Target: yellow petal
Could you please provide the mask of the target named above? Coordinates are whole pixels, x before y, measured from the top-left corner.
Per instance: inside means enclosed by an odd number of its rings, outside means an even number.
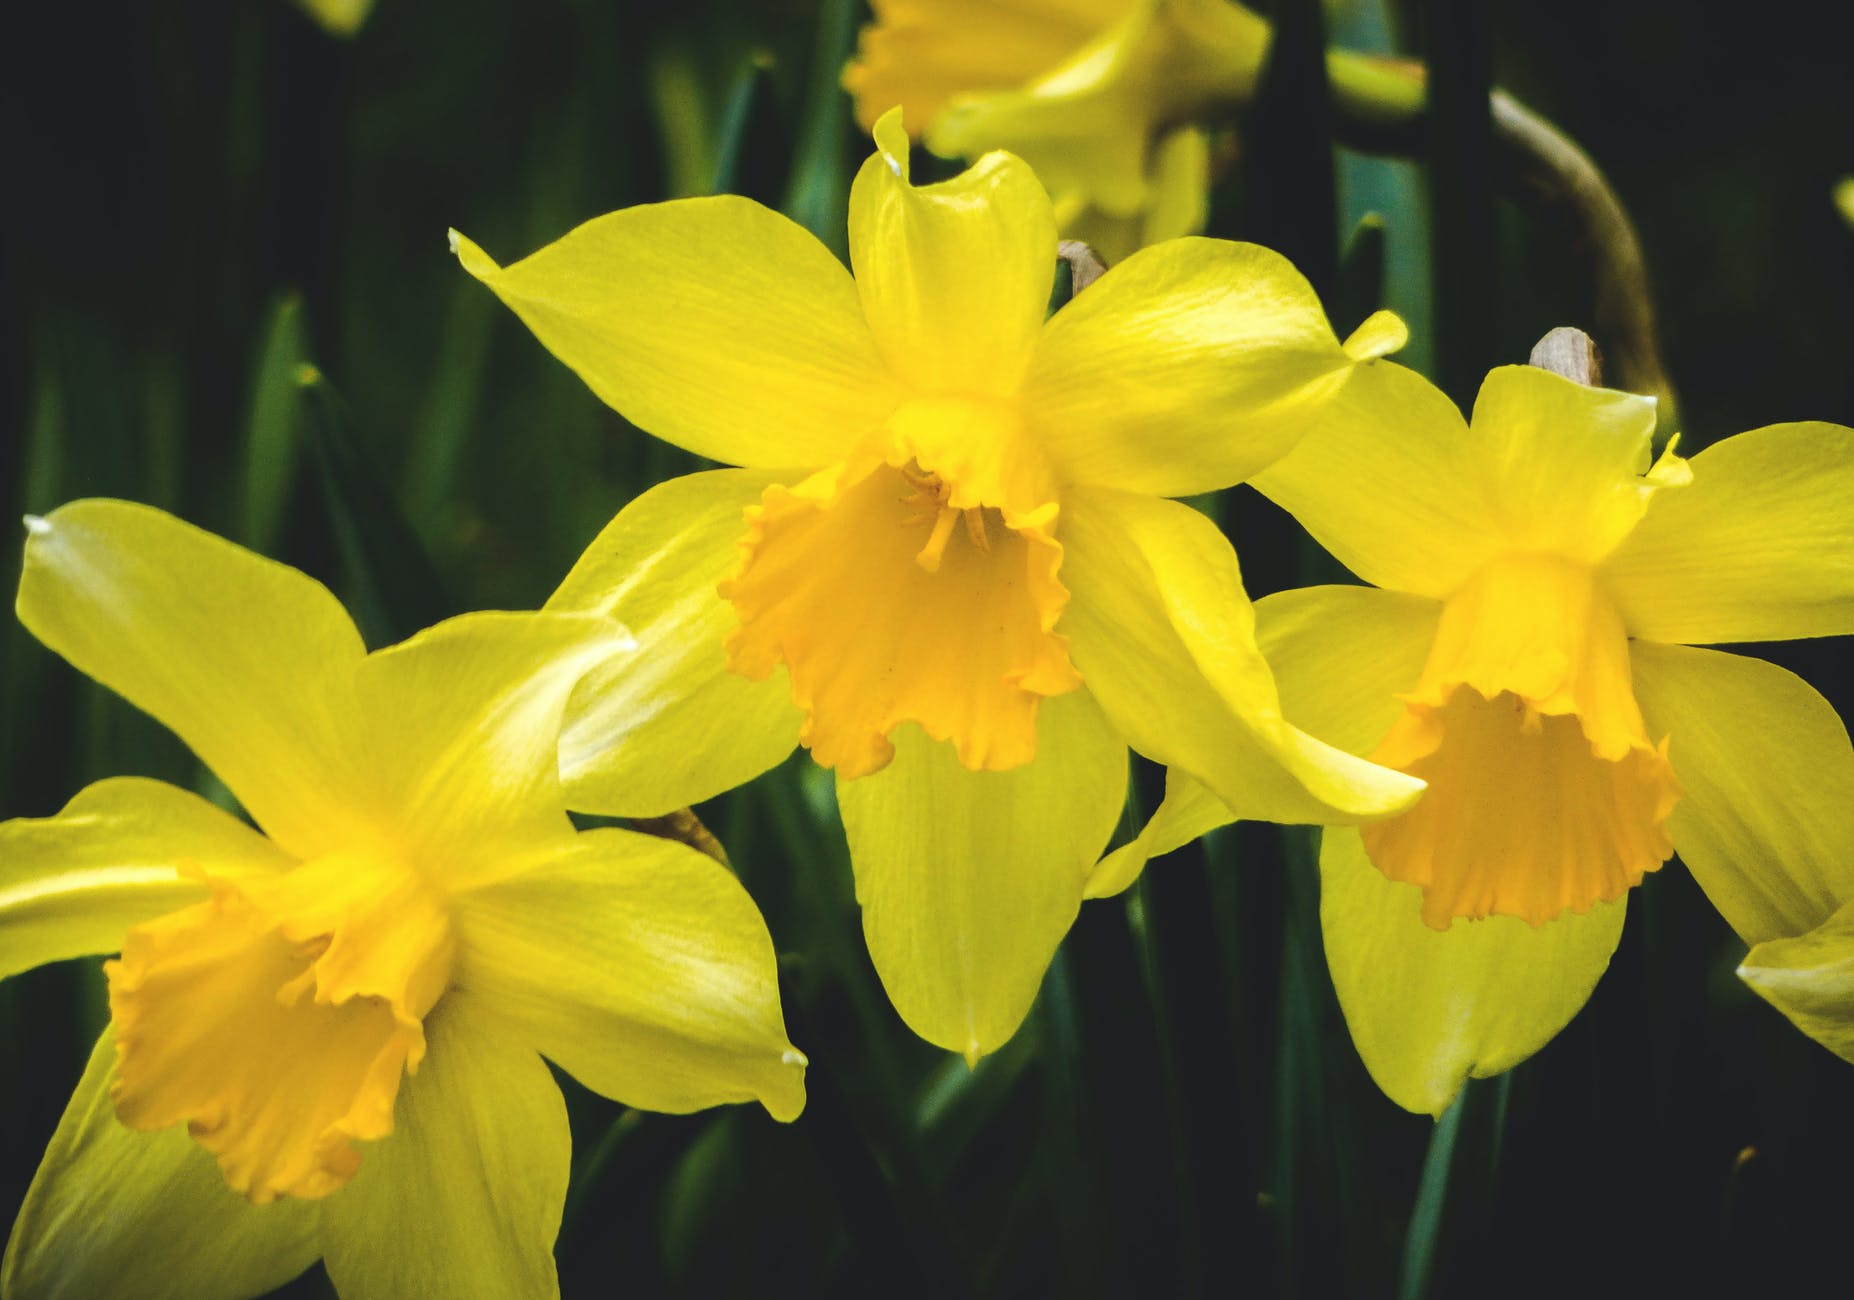
[[[1312,288],[1284,257],[1255,245],[1191,237],[1143,250],[1116,266],[1051,317],[1024,386],[1025,410],[1058,473],[1069,481],[1172,496],[1202,492],[1238,483],[1288,452],[1354,364],[1335,338]]]
[[[211,1156],[178,1127],[158,1133],[138,1133],[117,1122],[109,1097],[116,1053],[112,1034],[104,1032],[72,1096],[15,1221],[0,1274],[0,1292],[20,1300],[83,1300],[103,1296],[128,1300],[240,1300],[279,1288],[312,1264],[318,1256],[316,1205],[291,1200],[257,1208],[226,1186]]]
[[[761,470],[720,470],[686,476],[657,485],[631,502],[605,527],[547,603],[548,611],[583,611],[611,616],[633,632],[638,650],[595,667],[573,692],[558,759],[569,807],[614,816],[654,817],[708,799],[751,779],[781,761],[797,745],[800,718],[783,673],[755,682],[728,669],[724,640],[739,624],[734,608],[717,593],[718,584],[740,567],[739,545],[748,530],[744,513],[779,476]]]
[[[920,131],[952,96],[970,91],[1015,87],[1044,73],[1133,6],[1137,0],[1053,0],[1001,6],[994,0],[878,0],[871,6],[876,22],[861,29],[856,59],[844,70],[844,87],[854,96],[857,121],[868,131],[888,109],[900,105],[912,130]]]
[[[201,873],[229,879],[279,872],[292,864],[288,857],[243,822],[193,794],[161,782],[139,778],[113,778],[88,786],[52,818],[12,820],[0,827],[0,979],[48,961],[119,950],[129,927],[205,899],[208,892]]]
[[[1133,748],[1206,784],[1239,816],[1288,822],[1345,822],[1391,814],[1409,805],[1422,790],[1420,782],[1330,747],[1283,720],[1271,671],[1255,645],[1252,609],[1243,593],[1235,555],[1211,521],[1178,502],[1096,489],[1067,495],[1061,535],[1071,599],[1062,624],[1085,684]]]
[[[1438,602],[1368,587],[1334,585],[1297,589],[1270,595],[1255,603],[1257,645],[1273,668],[1284,716],[1319,739],[1357,754],[1372,751],[1405,707],[1399,696],[1413,688],[1426,662],[1442,610]]]
[[[1349,570],[1376,586],[1437,598],[1447,596],[1501,548],[1475,475],[1474,439],[1453,403],[1421,375],[1387,361],[1356,366],[1338,397],[1323,409],[1305,438],[1285,457],[1254,477],[1253,486],[1286,509]]]
[[[1127,889],[1137,878],[1147,862],[1186,845],[1203,834],[1234,821],[1236,816],[1208,788],[1176,768],[1166,769],[1164,796],[1160,805],[1134,839],[1103,858],[1090,875],[1083,894],[1087,899],[1107,897]]]
[[[1321,918],[1328,964],[1351,1035],[1368,1069],[1384,1093],[1407,1110],[1440,1116],[1469,1077],[1489,1077],[1511,1068],[1546,1044],[1584,1004],[1608,963],[1622,932],[1624,899],[1534,927],[1513,916],[1457,920],[1444,931],[1423,922],[1421,890],[1388,879],[1366,858],[1358,831],[1332,828],[1323,833],[1321,857]]]
[[[225,783],[271,838],[298,858],[339,846],[353,825],[341,796],[346,757],[337,727],[364,646],[350,619],[327,589],[296,570],[279,565],[149,507],[105,499],[69,503],[44,519],[31,520],[17,607],[20,619],[47,647],[173,729]]]
[[[897,109],[875,125],[876,152],[864,164],[853,183],[849,212],[850,251],[858,290],[875,343],[897,379],[917,392],[1004,395],[1014,393],[1043,322],[1053,283],[1057,240],[1053,214],[1040,181],[1021,160],[1006,154],[988,155],[955,179],[917,188],[909,182],[908,143]]]
[[[1365,319],[1345,340],[1342,347],[1356,361],[1375,360],[1401,351],[1409,342],[1409,329],[1402,319],[1388,310],[1377,310]]]
[[[1014,528],[999,510],[960,503],[946,481],[913,467],[863,464],[832,467],[790,490],[775,484],[752,510],[739,573],[722,586],[741,622],[726,644],[733,670],[760,681],[785,664],[795,701],[806,713],[801,735],[817,761],[847,777],[865,776],[889,762],[893,728],[914,720],[936,739],[953,741],[964,764],[975,770],[1004,770],[1029,762],[1036,752],[1036,716],[1043,698],[1074,689],[1079,682],[1068,660],[1066,639],[1053,631],[1068,596],[1058,575],[1063,549],[1046,531],[1054,507]]]
[[[1445,397],[1413,372],[1381,362],[1359,366],[1343,393],[1290,456],[1255,478],[1255,486],[1287,509],[1349,569],[1376,585],[1442,599],[1494,557],[1506,551],[1547,552],[1585,563],[1601,561],[1635,526],[1660,488],[1681,482],[1685,464],[1672,457],[1650,472],[1648,456],[1656,416],[1652,399],[1580,385],[1531,366],[1504,366],[1489,373],[1475,405],[1471,432]],[[1373,350],[1374,340],[1360,339],[1352,346],[1362,354]]]
[[[972,772],[947,747],[911,726],[897,731],[895,761],[876,775],[837,783],[871,958],[897,1011],[916,1034],[973,1062],[1007,1042],[1029,1010],[1049,962],[1080,908],[1085,880],[1119,817],[1126,781],[1126,749],[1085,690],[1046,701],[1039,714],[1036,761],[1009,772]]]
[[[1632,648],[1635,690],[1651,727],[1669,737],[1668,752],[1685,795],[1669,821],[1676,850],[1719,911],[1748,944],[1801,934],[1820,924],[1854,893],[1854,753],[1845,727],[1829,703],[1796,675],[1762,660],[1719,652],[1637,641]]]
[[[608,618],[594,614],[482,612],[458,616],[367,658],[357,675],[356,802],[370,809],[387,842],[374,847],[461,885],[478,873],[497,873],[535,838],[556,838],[568,829],[555,759],[563,714],[574,687],[589,670],[629,650],[630,635]]]
[[[1756,945],[1737,970],[1740,977],[1806,1034],[1843,1059],[1854,1064],[1854,903],[1849,903],[1821,925],[1798,937],[1767,940]]]
[[[1649,477],[1651,440],[1656,424],[1655,399],[1580,384],[1534,366],[1506,366],[1490,371],[1477,397],[1471,421],[1473,456],[1496,525],[1510,548],[1552,552],[1589,563],[1601,560],[1636,526],[1662,483],[1679,479],[1666,465],[1656,477]]]
[[[465,994],[449,998],[431,1021],[431,1049],[425,1067],[401,1090],[392,1136],[370,1148],[362,1170],[341,1193],[323,1203],[322,1239],[328,1273],[343,1300],[391,1300],[406,1296],[557,1297],[553,1246],[563,1210],[572,1154],[565,1100],[545,1064],[515,1028],[496,1022]]]
[[[1659,641],[1692,643],[1770,640],[1854,633],[1854,430],[1822,422],[1771,426],[1725,439],[1690,459],[1692,484],[1680,491],[1658,495],[1641,523],[1605,564],[1604,574],[1634,635]]]
[[[1440,608],[1433,602],[1373,588],[1333,586],[1276,593],[1255,604],[1257,644],[1275,671],[1283,715],[1312,735],[1354,753],[1369,752],[1402,709],[1396,694],[1414,683],[1426,656]],[[1104,858],[1088,882],[1087,897],[1103,897],[1128,888],[1147,862],[1235,819],[1225,804],[1205,786],[1175,767],[1167,769],[1164,799],[1135,839]]]
[[[880,422],[892,401],[850,278],[826,248],[796,223],[744,198],[719,196],[632,207],[597,218],[517,263],[501,268],[468,239],[453,237],[463,267],[489,286],[598,396],[646,432],[704,456],[734,464],[775,467],[817,465],[844,455],[866,429]]]
[[[530,861],[514,876],[457,897],[458,922],[464,937],[463,981],[488,1007],[522,1029],[529,1043],[593,1090],[633,1106],[680,1113],[727,1102],[759,1100],[776,1119],[792,1120],[804,1107],[804,1059],[788,1042],[783,1028],[773,946],[757,909],[737,880],[715,861],[681,844],[613,828],[579,834],[550,856]]]

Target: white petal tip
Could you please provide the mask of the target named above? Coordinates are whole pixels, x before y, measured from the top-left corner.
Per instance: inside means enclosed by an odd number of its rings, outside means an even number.
[[[781,1064],[785,1066],[798,1066],[803,1067],[808,1065],[808,1059],[804,1054],[795,1050],[787,1050],[781,1053]]]
[[[449,250],[452,255],[458,255],[460,244],[460,234],[455,228],[449,228],[446,237]]]
[[[52,531],[52,523],[43,517],[32,514],[28,514],[23,517],[23,523],[28,534],[32,536],[42,536],[48,534]]]

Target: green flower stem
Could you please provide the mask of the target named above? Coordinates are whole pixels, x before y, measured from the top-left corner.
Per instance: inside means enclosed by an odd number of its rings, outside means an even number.
[[[1452,1256],[1466,1258],[1472,1244],[1489,1239],[1512,1079],[1511,1071],[1489,1080],[1470,1080],[1436,1124],[1424,1162],[1406,1234],[1397,1300],[1421,1300],[1434,1293],[1451,1291],[1446,1279],[1436,1277],[1440,1265],[1446,1270]]]
[[[446,593],[430,556],[400,509],[395,494],[360,440],[353,435],[344,403],[316,366],[306,363],[298,367],[296,379],[304,398],[305,431],[323,488],[328,519],[356,590],[352,608],[369,645],[378,646],[400,640],[459,612]]]
[[[1674,394],[1660,353],[1647,268],[1633,223],[1608,181],[1587,154],[1556,127],[1505,92],[1496,90],[1491,97],[1498,161],[1505,164],[1502,179],[1507,188],[1549,209],[1562,212],[1575,228],[1594,262],[1594,318],[1609,358],[1627,389],[1655,396],[1660,402],[1659,417],[1662,430],[1671,429],[1676,410]]]
[[[1494,179],[1503,192],[1522,203],[1560,215],[1574,232],[1573,244],[1589,258],[1594,291],[1593,322],[1621,386],[1658,397],[1662,428],[1672,427],[1676,397],[1661,357],[1648,272],[1634,224],[1607,179],[1583,149],[1550,122],[1506,92],[1496,89],[1490,96],[1494,151]],[[1417,160],[1428,158],[1428,77],[1422,64],[1334,49],[1326,52],[1333,124],[1337,142],[1359,152]],[[1247,107],[1248,89],[1244,87],[1223,107],[1236,111]]]
[[[1511,198],[1562,216],[1575,232],[1575,243],[1591,259],[1594,322],[1621,383],[1630,390],[1657,396],[1664,428],[1674,417],[1674,394],[1661,357],[1648,274],[1639,239],[1629,215],[1600,169],[1571,138],[1511,95],[1496,88],[1490,96],[1496,181]],[[1335,134],[1341,143],[1364,152],[1419,159],[1426,155],[1427,75],[1422,65],[1336,50],[1328,52],[1328,73],[1332,88]]]

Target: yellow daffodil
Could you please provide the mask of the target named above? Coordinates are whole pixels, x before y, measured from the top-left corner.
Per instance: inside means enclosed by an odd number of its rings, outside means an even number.
[[[1166,498],[1237,482],[1285,452],[1348,376],[1404,337],[1396,318],[1377,316],[1342,348],[1305,281],[1279,256],[1254,246],[1193,238],[1148,249],[1120,264],[1047,320],[1058,243],[1048,196],[1024,162],[1000,152],[945,184],[913,187],[899,114],[888,116],[850,197],[851,275],[801,227],[745,199],[714,197],[633,208],[601,217],[507,269],[458,236],[458,255],[602,398],[656,437],[741,467],[691,475],[650,489],[615,517],[548,606],[614,613],[641,641],[638,673],[592,673],[571,704],[560,757],[572,807],[621,815],[661,813],[689,793],[664,787],[665,772],[627,759],[621,740],[636,726],[667,727],[714,766],[717,789],[766,770],[801,740],[835,771],[871,955],[901,1016],[928,1040],[976,1058],[1013,1034],[1090,885],[1090,868],[1120,815],[1128,746],[1197,775],[1247,817],[1349,822],[1405,808],[1421,784],[1318,743],[1283,722],[1230,547],[1206,517]]]
[[[1199,231],[1205,218],[1210,165],[1209,136],[1191,121],[1208,106],[1252,95],[1269,41],[1268,23],[1247,8],[1222,0],[874,0],[876,23],[862,32],[859,53],[843,76],[865,128],[898,104],[935,154],[972,158],[993,147],[1011,150],[1028,161],[1051,191],[1061,234],[1092,243],[1111,263],[1144,245]]]
[[[121,777],[87,787],[58,816],[0,824],[0,976],[59,959],[121,951],[107,966],[111,1017],[19,1213],[0,1274],[6,1296],[259,1295],[321,1259],[343,1295],[555,1294],[552,1247],[566,1191],[570,1142],[564,1104],[543,1055],[596,1091],[634,1105],[673,1112],[756,1098],[783,1120],[803,1108],[803,1062],[783,1034],[771,942],[752,902],[723,866],[680,844],[612,828],[577,833],[565,815],[555,763],[560,717],[576,680],[630,644],[619,625],[589,614],[466,614],[370,655],[335,597],[315,581],[144,506],[92,499],[30,521],[18,615],[48,647],[174,729],[237,797],[260,830],[181,788]]]
[[[1381,1088],[1407,1109],[1440,1113],[1467,1077],[1500,1073],[1540,1048],[1581,1007],[1607,964],[1621,932],[1627,890],[1676,850],[1718,907],[1749,942],[1804,934],[1854,893],[1854,755],[1833,709],[1795,675],[1761,661],[1696,645],[1854,633],[1854,431],[1825,424],[1778,425],[1727,439],[1686,462],[1670,453],[1648,465],[1656,412],[1650,399],[1588,387],[1532,367],[1504,367],[1488,375],[1468,426],[1448,400],[1419,377],[1387,363],[1359,376],[1319,430],[1255,481],[1369,586],[1329,586],[1282,593],[1257,603],[1260,643],[1278,673],[1285,713],[1319,737],[1425,778],[1430,788],[1412,812],[1364,829],[1326,831],[1321,849],[1322,921],[1331,972],[1354,1039]],[[1207,791],[1176,779],[1158,818],[1113,868],[1120,871],[1227,818]]]
[[[374,0],[295,0],[299,7],[329,34],[349,39],[356,35],[371,13]]]

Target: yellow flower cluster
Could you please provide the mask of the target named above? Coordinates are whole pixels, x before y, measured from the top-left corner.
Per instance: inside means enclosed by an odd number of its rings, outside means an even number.
[[[1070,0],[993,47],[982,100],[943,76],[958,50],[908,64],[893,43],[945,7],[890,0],[848,80],[866,104],[903,101],[949,153],[991,129],[1048,153],[1052,196],[1024,156],[990,151],[952,181],[913,185],[902,108],[883,111],[849,201],[850,269],[786,218],[738,197],[691,199],[612,212],[507,267],[455,234],[457,257],[598,395],[645,432],[728,466],[658,484],[618,512],[540,612],[469,614],[373,653],[318,583],[144,506],[90,499],[29,520],[18,616],[44,645],[174,730],[226,786],[250,822],[182,789],[132,777],[97,782],[55,816],[0,825],[0,977],[63,958],[106,953],[111,1017],[16,1223],[0,1280],[8,1296],[108,1294],[167,1260],[232,1296],[280,1285],[320,1258],[343,1294],[549,1294],[570,1151],[564,1105],[543,1057],[606,1097],[668,1112],[752,1099],[786,1121],[803,1109],[805,1058],[785,1038],[771,937],[746,891],[721,864],[679,843],[618,829],[575,831],[567,811],[654,818],[748,781],[802,745],[835,776],[870,956],[898,1013],[920,1037],[975,1061],[1015,1034],[1083,900],[1126,888],[1147,860],[1236,817],[1318,825],[1326,953],[1353,1038],[1383,1091],[1408,1109],[1439,1114],[1469,1077],[1503,1071],[1547,1042],[1585,1001],[1618,942],[1628,891],[1677,852],[1751,950],[1741,974],[1808,1033],[1854,1061],[1854,747],[1828,704],[1789,672],[1701,645],[1854,633],[1854,429],[1793,423],[1654,458],[1654,402],[1523,366],[1491,373],[1468,421],[1426,380],[1389,360],[1405,330],[1384,312],[1341,341],[1296,269],[1262,247],[1193,237],[1131,248],[1172,221],[1167,176],[1202,172],[1202,137],[1176,121],[1192,85],[1164,44],[1187,27],[1219,80],[1254,71],[1267,29],[1234,5]],[[1248,482],[1283,506],[1363,582],[1249,599],[1223,533],[1178,498]],[[1113,268],[1051,314],[1058,234],[1119,223]],[[1109,854],[1133,751],[1167,767],[1167,798],[1135,840]],[[1045,111],[1073,130],[1116,122],[1132,141],[1097,167],[1064,163]],[[400,1203],[428,1204],[417,1243],[387,1239]]]

